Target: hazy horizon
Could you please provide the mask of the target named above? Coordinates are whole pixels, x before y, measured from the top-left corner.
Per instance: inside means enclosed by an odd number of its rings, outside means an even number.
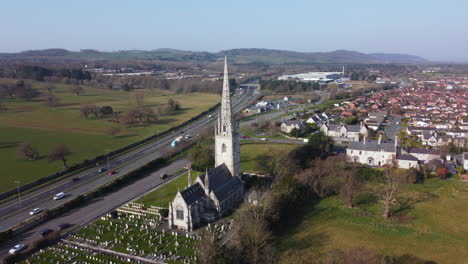
[[[135,50],[152,50],[160,48],[214,52],[236,48],[259,48],[309,52],[327,52],[337,50],[347,50],[365,53],[394,53],[415,55],[433,61],[468,61],[468,37],[465,27],[468,23],[468,18],[463,11],[468,9],[468,2],[453,0],[441,1],[405,1],[379,2],[364,0],[351,2],[334,0],[323,3],[313,3],[309,1],[291,1],[287,2],[263,1],[248,2],[243,0],[230,3],[220,3],[212,0],[195,3],[173,3],[144,0],[138,2],[116,1],[101,1],[97,3],[87,0],[77,2],[49,1],[27,3],[9,2],[3,4],[4,11],[0,19],[3,26],[0,52],[15,52],[53,48],[62,48],[75,51],[83,49],[94,49],[102,51]]]

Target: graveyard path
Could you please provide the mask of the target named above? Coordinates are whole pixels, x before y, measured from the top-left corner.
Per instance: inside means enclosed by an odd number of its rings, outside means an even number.
[[[74,224],[73,229],[85,225],[111,210],[124,204],[140,196],[151,189],[156,188],[156,189],[171,181],[176,178],[171,177],[165,180],[160,179],[160,173],[165,172],[171,175],[176,173],[189,162],[184,158],[175,161],[169,165],[156,171],[145,177],[133,183],[105,196],[97,198],[84,206],[73,210],[61,216],[48,221],[8,241],[2,242],[0,246],[0,256],[3,257],[7,255],[10,248],[19,243],[31,244],[35,240],[40,238],[38,232],[44,228],[57,229],[58,225],[65,223]]]

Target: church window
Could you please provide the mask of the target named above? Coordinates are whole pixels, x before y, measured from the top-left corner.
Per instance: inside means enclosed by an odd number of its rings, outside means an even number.
[[[226,151],[226,145],[224,144],[222,144],[222,150],[221,148],[222,153],[225,153]]]
[[[176,210],[176,218],[179,219],[183,219],[184,215],[184,214],[183,210]]]
[[[227,126],[224,122],[223,127],[223,132],[226,132],[227,128]]]

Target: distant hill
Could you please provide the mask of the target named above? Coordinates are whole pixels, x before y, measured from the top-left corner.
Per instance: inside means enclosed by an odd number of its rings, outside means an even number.
[[[190,61],[202,62],[217,61],[226,55],[230,57],[230,61],[237,64],[308,64],[351,63],[365,64],[392,63],[421,63],[427,61],[420,57],[412,55],[400,54],[375,53],[369,54],[354,51],[342,50],[338,50],[330,52],[300,52],[281,50],[249,48],[225,50],[217,53],[188,51],[164,48],[149,51],[141,50],[126,50],[111,52],[106,52],[89,49],[82,50],[77,52],[64,49],[55,49],[35,50],[25,51],[17,53],[1,53],[0,58],[12,60],[16,58],[24,61],[28,58],[45,57],[50,57],[54,58],[61,57],[72,57],[84,59],[113,59],[118,60],[125,59],[175,61],[179,62]]]
[[[381,61],[390,62],[415,62],[413,63],[428,62],[425,59],[417,56],[404,54],[400,54],[382,53],[371,53],[370,56],[377,59]]]

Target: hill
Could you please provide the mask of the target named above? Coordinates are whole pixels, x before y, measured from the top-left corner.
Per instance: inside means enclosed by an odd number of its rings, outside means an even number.
[[[339,50],[328,52],[301,52],[282,50],[249,48],[225,50],[217,53],[198,51],[188,51],[164,48],[149,51],[141,50],[126,50],[111,52],[98,51],[91,49],[87,49],[79,51],[69,51],[65,49],[50,49],[25,51],[17,53],[0,53],[0,60],[19,60],[24,61],[33,60],[39,58],[47,58],[51,59],[64,58],[99,59],[117,60],[130,59],[151,61],[153,60],[183,62],[214,62],[219,60],[225,55],[229,56],[232,62],[238,64],[315,64],[338,63],[374,64],[387,63],[422,63],[427,61],[420,57],[412,55],[379,53],[368,54],[355,51]]]

